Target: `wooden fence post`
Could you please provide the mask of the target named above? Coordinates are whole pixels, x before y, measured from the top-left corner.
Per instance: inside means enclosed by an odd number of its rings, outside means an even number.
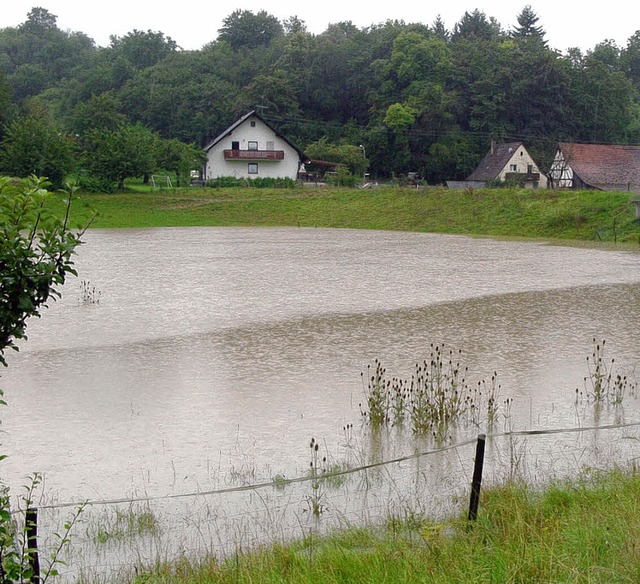
[[[485,434],[480,434],[478,437],[474,467],[474,472],[472,482],[468,520],[471,521],[476,521],[477,516],[482,478],[484,457],[485,445],[486,438]]]
[[[40,570],[37,539],[37,508],[27,508],[25,515],[25,529],[27,541],[27,549],[28,561],[32,571],[31,583],[38,584],[40,581]]]

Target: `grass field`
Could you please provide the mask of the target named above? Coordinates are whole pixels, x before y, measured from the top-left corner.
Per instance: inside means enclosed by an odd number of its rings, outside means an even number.
[[[471,527],[463,517],[444,523],[434,523],[422,518],[401,521],[391,519],[377,529],[347,529],[325,538],[307,538],[290,545],[278,544],[264,550],[235,557],[224,562],[208,559],[197,565],[185,561],[161,566],[134,579],[135,584],[276,583],[306,584],[371,583],[399,584],[404,583],[634,583],[640,580],[640,475],[614,472],[574,483],[554,485],[540,493],[522,484],[510,484],[484,493],[477,523]]]
[[[640,243],[640,222],[636,220],[632,194],[591,191],[561,191],[505,189],[451,190],[437,187],[418,189],[383,187],[372,189],[351,189],[298,187],[294,189],[273,189],[237,188],[215,189],[190,188],[170,190],[131,189],[123,193],[104,195],[85,194],[77,196],[73,217],[76,222],[83,222],[93,213],[97,213],[93,226],[105,228],[126,227],[195,226],[278,226],[323,227],[434,232],[487,236],[609,241]]]

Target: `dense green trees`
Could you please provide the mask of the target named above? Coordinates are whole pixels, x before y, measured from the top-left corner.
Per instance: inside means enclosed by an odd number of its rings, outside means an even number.
[[[27,117],[35,105],[49,115],[48,123],[85,153],[85,169],[120,184],[122,174],[105,173],[106,164],[86,156],[86,151],[103,152],[102,141],[115,140],[135,128],[139,139],[143,128],[155,138],[202,146],[248,110],[259,106],[264,116],[302,149],[323,139],[337,145],[365,146],[371,175],[388,176],[417,172],[431,182],[464,177],[486,152],[491,139],[523,140],[542,162],[549,159],[558,140],[623,142],[640,140],[640,31],[630,38],[625,48],[606,40],[584,53],[572,48],[564,55],[549,47],[543,27],[531,6],[525,6],[509,31],[480,9],[465,13],[449,32],[439,18],[431,25],[390,21],[360,29],[350,22],[335,22],[319,35],[309,33],[304,22],[294,16],[282,22],[264,11],[235,10],[224,20],[217,39],[197,51],[184,51],[161,32],[135,30],[121,37],[112,37],[108,47],[98,47],[84,34],[59,31],[55,16],[41,8],[31,10],[22,26],[0,30],[0,134],[19,131],[12,121]],[[165,163],[172,157],[158,157],[164,145],[149,161],[130,165],[140,171]],[[6,152],[1,157],[6,172],[12,164]]]
[[[62,186],[66,175],[74,170],[76,166],[76,158],[74,154],[74,139],[64,134],[57,128],[41,113],[37,113],[17,118],[7,127],[0,151],[0,172],[4,174],[10,174],[21,177],[35,175],[47,177],[58,189]]]
[[[157,166],[156,150],[157,144],[155,135],[142,125],[124,124],[114,130],[102,128],[95,128],[84,134],[82,147],[83,159],[83,166],[88,172],[90,177],[99,182],[98,186],[102,191],[110,192],[116,184],[118,189],[123,189],[125,179],[132,177],[138,177],[151,174]]]

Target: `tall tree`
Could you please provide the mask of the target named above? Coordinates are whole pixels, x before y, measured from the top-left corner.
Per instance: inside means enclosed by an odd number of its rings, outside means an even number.
[[[91,130],[82,137],[82,145],[84,166],[92,177],[99,181],[98,187],[102,189],[111,190],[115,184],[119,190],[124,190],[124,182],[127,178],[140,177],[152,173],[157,167],[157,137],[148,129],[140,125],[125,124],[116,130],[96,129]]]
[[[176,174],[178,184],[187,182],[190,171],[200,169],[204,164],[206,160],[206,156],[203,150],[193,145],[186,144],[176,139],[159,140],[157,145],[158,167]]]
[[[11,88],[7,80],[6,74],[0,69],[0,140],[3,137],[6,125],[10,122],[13,114],[11,101],[12,93]]]
[[[47,177],[55,186],[60,187],[64,182],[66,175],[74,170],[76,162],[73,140],[61,133],[59,129],[50,123],[44,114],[33,114],[28,116],[19,117],[8,126],[6,133],[0,145],[0,167],[4,173],[23,178],[32,175]]]
[[[235,51],[244,48],[255,48],[268,46],[275,39],[284,34],[284,27],[277,18],[262,10],[255,14],[251,11],[238,9],[223,19],[223,25],[218,31],[218,40],[227,42]]]
[[[115,57],[122,56],[133,69],[143,69],[154,65],[177,50],[177,44],[174,40],[160,32],[156,32],[149,30],[145,32],[135,29],[122,37],[110,36],[110,46]]]
[[[513,38],[518,39],[534,40],[539,42],[546,46],[545,34],[546,34],[542,26],[537,25],[539,18],[530,5],[526,5],[517,17],[518,26],[514,27],[510,34]]]
[[[482,39],[489,40],[494,39],[502,34],[502,29],[500,25],[494,17],[487,18],[486,14],[482,11],[475,9],[472,13],[465,12],[462,18],[455,25],[451,36],[452,40],[467,39]]]

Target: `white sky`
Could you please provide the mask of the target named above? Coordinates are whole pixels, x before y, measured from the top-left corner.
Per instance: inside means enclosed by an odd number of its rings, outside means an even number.
[[[342,0],[328,0],[303,3],[292,0],[273,0],[269,3],[252,0],[238,0],[234,3],[217,0],[182,0],[177,2],[158,0],[113,0],[97,2],[90,0],[2,0],[0,11],[0,28],[17,25],[25,21],[28,13],[34,5],[45,8],[58,17],[57,24],[63,30],[84,32],[102,46],[108,46],[110,35],[122,36],[135,29],[161,32],[175,40],[182,49],[198,49],[216,38],[223,19],[237,9],[250,10],[255,13],[262,9],[281,20],[295,15],[306,22],[309,31],[317,34],[323,32],[330,23],[350,20],[360,28],[394,19],[431,24],[439,13],[447,28],[451,29],[466,11],[481,10],[488,16],[494,16],[506,30],[516,25],[516,18],[526,4],[530,4],[540,18],[538,24],[544,27],[550,47],[563,52],[569,47],[577,46],[586,51],[606,39],[611,39],[624,48],[629,37],[640,29],[640,3],[626,0],[612,0],[604,3],[549,0],[523,0],[519,2],[504,0],[485,0],[484,4],[470,0],[455,0],[433,3],[423,1],[395,3],[381,1],[358,4]]]

